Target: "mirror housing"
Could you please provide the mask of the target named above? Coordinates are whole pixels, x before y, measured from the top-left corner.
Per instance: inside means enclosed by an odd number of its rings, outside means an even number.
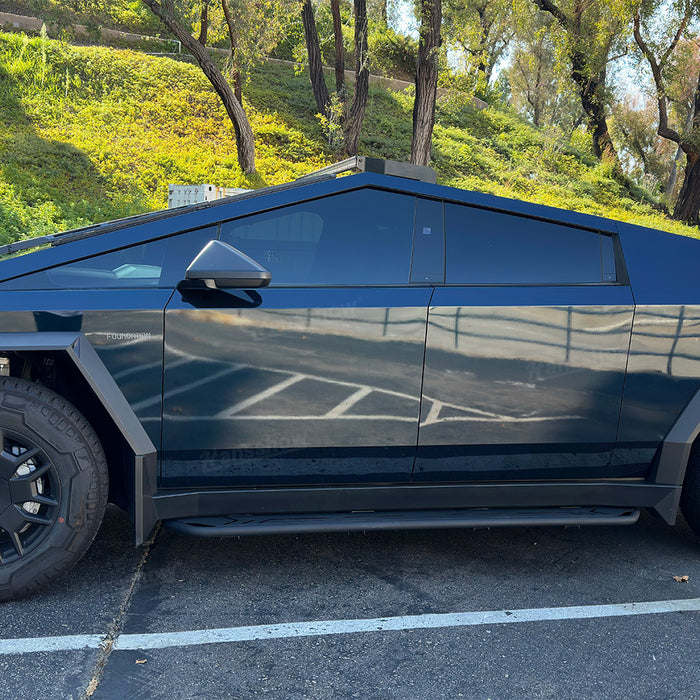
[[[257,288],[267,286],[271,280],[271,272],[240,251],[227,243],[217,240],[210,240],[189,266],[186,271],[185,279],[202,283],[211,289],[226,288]]]

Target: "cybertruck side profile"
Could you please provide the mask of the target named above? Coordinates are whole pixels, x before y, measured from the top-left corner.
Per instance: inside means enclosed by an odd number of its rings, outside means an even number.
[[[700,241],[595,217],[438,186],[430,169],[360,157],[302,180],[217,201],[123,220],[0,247],[0,352],[0,600],[32,592],[70,568],[93,541],[108,500],[130,512],[138,545],[159,521],[186,533],[210,536],[330,530],[634,523],[644,507],[672,524],[680,508],[693,530],[700,531]],[[347,166],[363,172],[335,178]]]

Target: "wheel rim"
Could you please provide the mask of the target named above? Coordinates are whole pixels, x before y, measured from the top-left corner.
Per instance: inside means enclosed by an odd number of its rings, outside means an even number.
[[[5,564],[25,556],[47,536],[57,518],[60,499],[60,485],[56,468],[44,449],[30,439],[0,427],[0,564]]]

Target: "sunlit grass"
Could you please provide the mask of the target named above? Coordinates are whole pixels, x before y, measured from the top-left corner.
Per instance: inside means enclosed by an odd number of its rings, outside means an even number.
[[[256,69],[244,91],[244,101],[256,138],[257,176],[245,177],[237,163],[233,129],[209,83],[196,66],[130,51],[70,46],[0,32],[0,243],[166,207],[168,184],[211,184],[233,187],[257,187],[285,182],[344,157],[330,150],[318,119],[307,75],[295,75],[291,67],[269,64]],[[440,183],[565,208],[694,236],[697,231],[669,219],[649,204],[650,194],[617,182],[610,167],[593,159],[585,133],[566,141],[554,132],[534,129],[506,108],[476,111],[463,96],[452,95],[439,101],[432,159]],[[407,161],[410,150],[412,94],[372,87],[360,149],[368,155]]]

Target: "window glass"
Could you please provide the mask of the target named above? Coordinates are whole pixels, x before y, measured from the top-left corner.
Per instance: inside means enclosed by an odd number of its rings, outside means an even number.
[[[442,283],[444,279],[444,243],[443,202],[418,198],[416,204],[413,257],[411,271],[411,282],[435,282]]]
[[[62,265],[5,282],[0,287],[4,289],[94,289],[148,287],[173,287],[183,278],[187,267],[208,240],[216,239],[218,227],[214,226],[133,246]]]
[[[601,236],[601,245],[602,267],[603,281],[616,281],[617,279],[615,255],[613,242],[611,237],[605,236]]]
[[[403,284],[408,282],[413,228],[414,197],[366,189],[336,195],[222,223],[221,240],[237,248],[271,271],[273,284],[318,285],[376,285]]]
[[[460,205],[446,204],[446,282],[454,284],[565,284],[602,283],[602,238],[600,234],[571,227]]]

